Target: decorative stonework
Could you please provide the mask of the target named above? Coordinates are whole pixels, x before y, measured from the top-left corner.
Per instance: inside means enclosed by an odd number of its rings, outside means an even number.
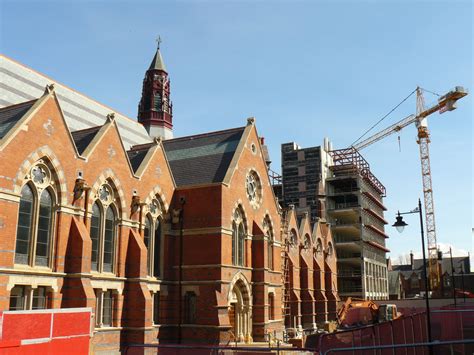
[[[53,120],[49,119],[43,124],[43,127],[45,130],[47,136],[49,137],[53,134],[55,129],[52,123],[52,121]]]
[[[246,193],[250,203],[254,209],[259,208],[262,200],[262,190],[261,181],[258,175],[255,170],[251,170],[247,175],[246,180]]]

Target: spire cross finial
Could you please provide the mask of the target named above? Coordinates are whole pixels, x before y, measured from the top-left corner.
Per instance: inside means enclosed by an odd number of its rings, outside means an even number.
[[[157,40],[156,38],[157,45],[157,49],[160,49],[160,45],[162,41],[161,36],[158,36]]]

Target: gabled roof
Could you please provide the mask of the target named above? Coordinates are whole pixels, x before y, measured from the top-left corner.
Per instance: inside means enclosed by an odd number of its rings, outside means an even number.
[[[243,134],[245,127],[240,127],[232,129],[173,139],[163,141],[166,155],[168,160],[175,180],[178,187],[181,186],[198,185],[223,182],[225,176]]]
[[[14,105],[2,108],[0,108],[0,139],[2,139],[10,130],[26,113],[36,102],[37,100],[33,100],[24,102]]]
[[[71,133],[72,136],[77,149],[80,155],[81,154],[82,154],[102,127],[103,126],[95,126],[97,127],[86,128],[88,129],[79,130],[72,132]]]
[[[142,162],[146,156],[150,148],[156,144],[152,143],[148,143],[150,144],[145,144],[137,146],[133,146],[130,151],[129,149],[127,152],[130,162],[134,172],[136,173]]]

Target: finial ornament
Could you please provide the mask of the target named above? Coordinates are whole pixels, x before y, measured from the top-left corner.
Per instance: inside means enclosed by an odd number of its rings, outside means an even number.
[[[160,49],[160,45],[162,41],[161,36],[157,36],[159,37],[156,39],[157,44],[157,48],[158,50]]]

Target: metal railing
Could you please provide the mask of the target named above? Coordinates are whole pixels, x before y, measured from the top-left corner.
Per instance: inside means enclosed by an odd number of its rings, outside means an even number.
[[[289,344],[282,346],[279,345],[271,347],[249,346],[230,346],[208,345],[163,344],[127,344],[122,348],[122,353],[126,355],[131,355],[135,353],[150,353],[150,351],[156,350],[156,353],[170,355],[225,355],[240,354],[249,352],[253,354],[259,353],[288,354],[309,353],[314,353],[314,349],[293,347]]]
[[[474,346],[474,339],[470,339],[468,340],[442,341],[427,342],[408,344],[400,344],[386,345],[370,346],[350,347],[329,349],[324,352],[323,355],[334,354],[341,352],[351,352],[354,354],[369,354],[368,351],[373,354],[381,354],[385,350],[392,349],[392,353],[395,353],[395,349],[412,349],[419,348],[432,349],[432,353],[436,354],[464,354],[464,348],[461,353],[454,347],[457,345],[462,345],[473,344]],[[449,349],[449,353],[445,351]]]

